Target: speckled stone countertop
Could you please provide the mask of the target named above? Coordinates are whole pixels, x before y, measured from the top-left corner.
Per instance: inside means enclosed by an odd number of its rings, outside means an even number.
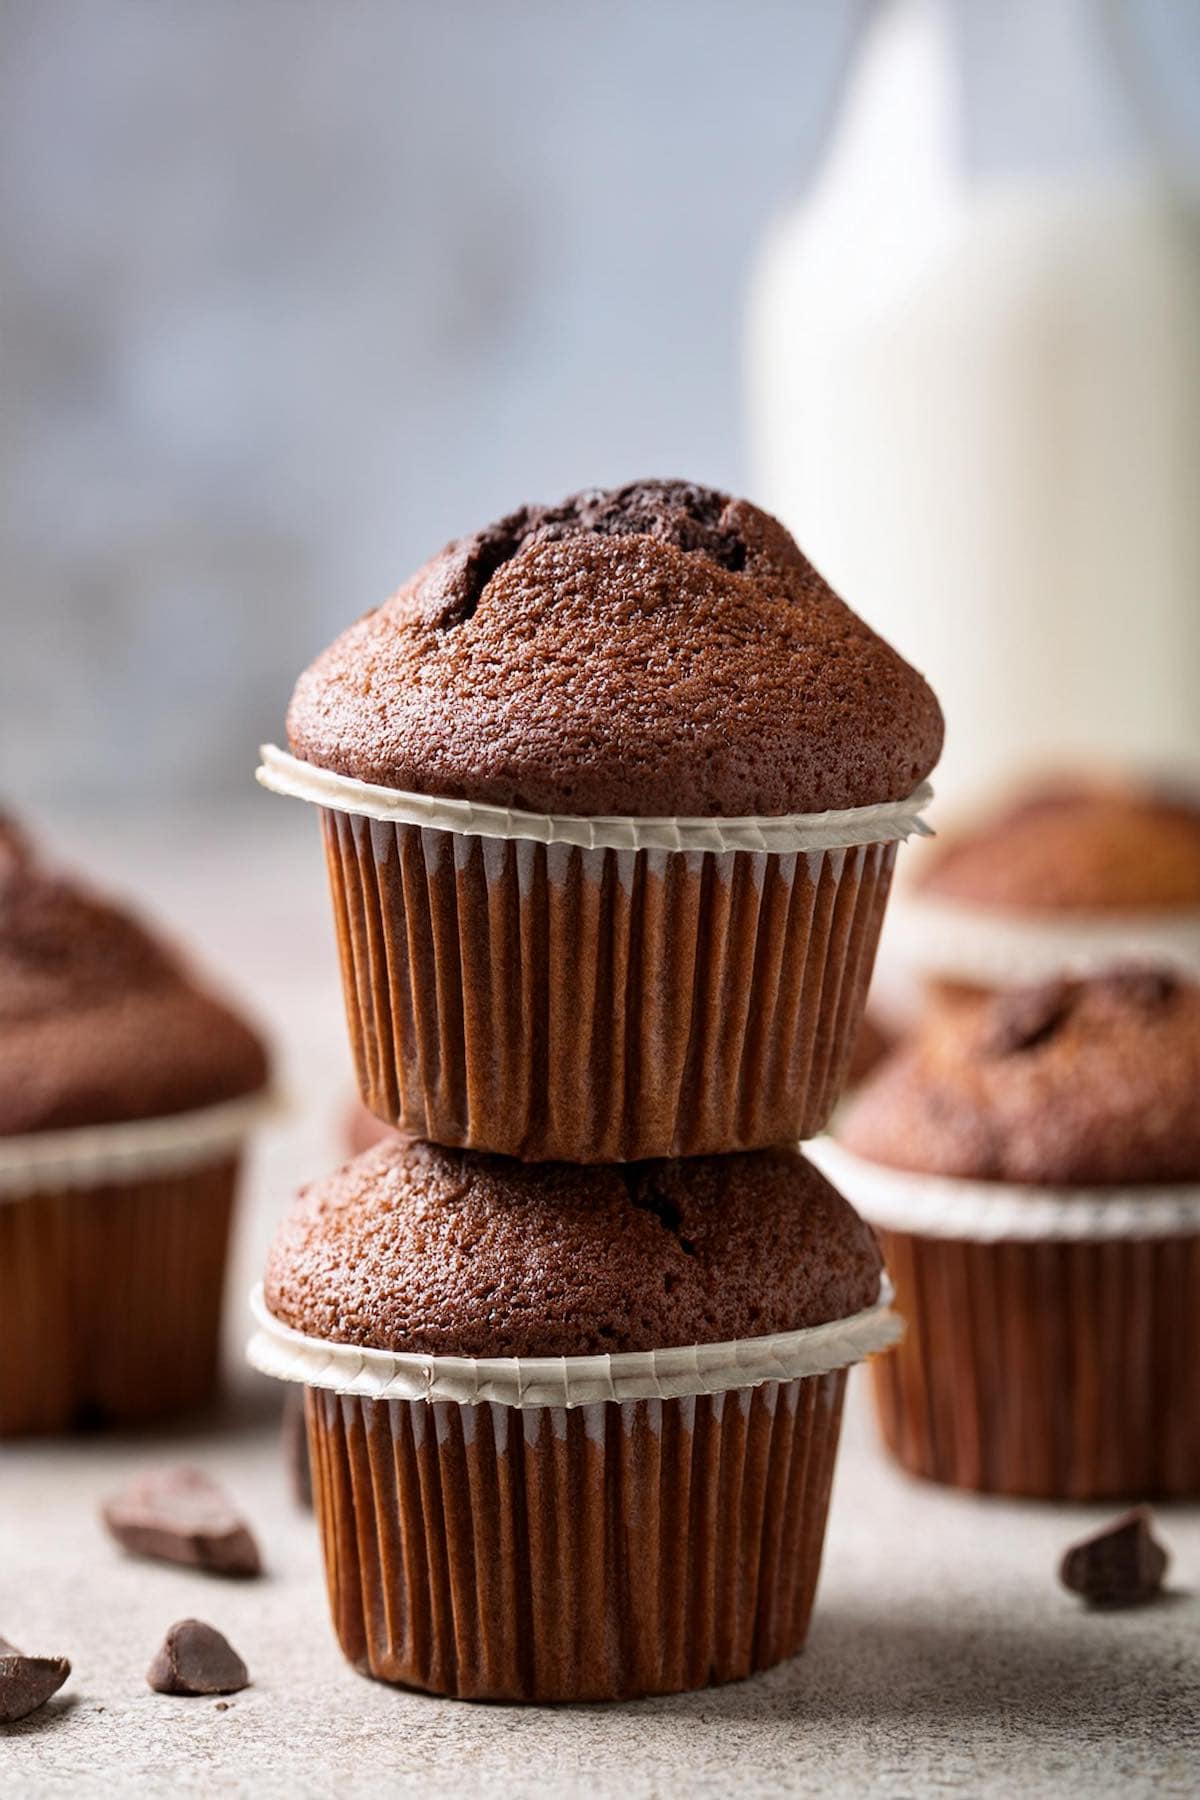
[[[743,1685],[623,1706],[534,1709],[456,1704],[389,1689],[355,1675],[341,1659],[328,1624],[314,1520],[294,1504],[278,1449],[278,1391],[238,1370],[242,1298],[293,1186],[331,1161],[348,1075],[314,822],[285,807],[277,821],[266,801],[246,821],[69,827],[57,839],[97,872],[156,903],[233,982],[239,979],[287,1049],[283,1076],[291,1105],[254,1157],[233,1282],[228,1344],[233,1390],[219,1415],[157,1437],[0,1446],[0,1633],[32,1651],[68,1654],[74,1666],[68,1685],[39,1715],[0,1731],[0,1790],[5,1796],[98,1795],[346,1796],[364,1794],[662,1796],[1195,1794],[1200,1776],[1200,1508],[1160,1508],[1157,1530],[1172,1552],[1169,1595],[1144,1611],[1086,1614],[1054,1579],[1061,1548],[1116,1510],[1001,1503],[941,1492],[909,1481],[884,1462],[858,1384],[854,1384],[810,1646],[796,1662]],[[241,1584],[125,1557],[99,1525],[98,1502],[144,1464],[186,1458],[225,1481],[259,1532],[268,1568],[264,1580]],[[226,1704],[152,1694],[144,1672],[169,1623],[193,1614],[223,1629],[248,1663],[254,1684]]]

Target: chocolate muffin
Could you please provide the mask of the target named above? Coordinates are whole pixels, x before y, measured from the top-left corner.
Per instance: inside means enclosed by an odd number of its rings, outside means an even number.
[[[1200,790],[1137,779],[1065,777],[1033,785],[972,829],[950,834],[926,861],[920,879],[895,912],[894,933],[897,950],[944,995],[1028,984],[1042,979],[1093,972],[1123,959],[1170,963],[1193,976],[1200,975]]]
[[[918,1034],[881,1067],[848,1108],[838,1134],[850,1149],[877,1162],[933,1173],[986,1180],[1074,1186],[1197,1181],[1200,1175],[1200,989],[1169,971],[1129,967],[1080,981],[1059,981],[991,996],[974,1005],[930,1009]]]
[[[222,1287],[239,1159],[253,1104],[268,1079],[262,1041],[230,1009],[203,991],[172,954],[131,916],[41,864],[21,832],[7,829],[0,840],[0,1435],[97,1423],[135,1423],[200,1403],[215,1381]]]
[[[876,1228],[909,1330],[902,1347],[876,1367],[874,1385],[885,1438],[899,1459],[918,1473],[961,1486],[1055,1498],[1200,1494],[1200,1415],[1194,1401],[1200,1354],[1200,989],[1169,969],[1124,967],[1081,980],[1046,984],[932,1009],[916,1036],[886,1061],[847,1105],[827,1167]]]
[[[377,1116],[425,1138],[537,1160],[620,1161],[763,1147],[813,1134],[827,1117],[844,1077],[871,969],[898,840],[917,828],[923,781],[941,749],[942,717],[927,684],[831,592],[780,525],[746,502],[681,482],[644,482],[522,510],[446,548],[390,601],[352,626],[299,680],[287,719],[293,755],[264,751],[263,781],[321,805],[351,1032],[363,1100]]]
[[[231,1010],[199,988],[177,959],[133,917],[30,859],[0,860],[0,1137],[156,1117],[220,1103],[263,1088],[268,1076],[262,1040]]]
[[[791,1150],[615,1168],[526,1163],[421,1143],[383,1143],[305,1192],[272,1246],[252,1360],[268,1373],[305,1382],[311,1468],[335,1627],[349,1661],[374,1677],[462,1697],[536,1701],[623,1698],[737,1678],[799,1650],[813,1603],[848,1364],[894,1340],[896,1327],[881,1300],[881,1260],[872,1234],[812,1166]]]
[[[300,677],[288,715],[288,738],[297,757],[370,783],[529,811],[607,816],[743,816],[816,812],[905,799],[929,773],[941,751],[941,713],[928,684],[836,597],[778,522],[748,503],[694,484],[646,480],[614,490],[587,490],[554,507],[528,506],[450,545],[386,603],[353,626]]]
[[[311,1337],[381,1349],[454,1356],[572,1356],[616,1353],[772,1334],[841,1318],[873,1305],[878,1298],[881,1263],[872,1233],[812,1165],[788,1149],[717,1158],[610,1166],[527,1164],[412,1141],[381,1144],[307,1190],[277,1236],[266,1268],[265,1303],[278,1319]]]
[[[1200,793],[1133,780],[1094,781],[1062,779],[1038,784],[970,832],[946,839],[928,863],[922,885],[929,893],[983,906],[1034,912],[1106,912],[1200,908]]]

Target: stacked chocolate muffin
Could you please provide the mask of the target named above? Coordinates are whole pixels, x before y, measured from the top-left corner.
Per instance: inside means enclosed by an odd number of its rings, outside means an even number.
[[[301,677],[288,719],[292,753],[265,751],[261,780],[320,806],[362,1099],[400,1132],[304,1193],[271,1252],[251,1356],[263,1369],[306,1383],[310,1444],[334,1621],[347,1656],[366,1673],[458,1696],[524,1699],[616,1698],[736,1678],[799,1649],[814,1595],[847,1365],[894,1338],[873,1235],[792,1144],[820,1128],[838,1092],[861,1013],[898,841],[915,828],[941,738],[940,712],[925,683],[834,596],[777,523],[746,503],[682,483],[644,483],[519,513],[444,550],[390,602],[355,625]]]

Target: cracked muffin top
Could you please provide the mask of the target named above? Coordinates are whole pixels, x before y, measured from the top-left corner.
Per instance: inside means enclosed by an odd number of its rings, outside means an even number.
[[[854,1153],[894,1167],[958,1177],[1065,1186],[1189,1182],[1200,1178],[1200,988],[1165,970],[1125,967],[1081,981],[1060,981],[931,1009],[916,1036],[878,1068],[849,1103],[836,1135]]]
[[[199,988],[175,956],[132,916],[40,864],[19,832],[0,829],[0,1136],[157,1117],[233,1099],[265,1086],[267,1054],[259,1037],[226,1006]]]
[[[309,1336],[386,1350],[475,1356],[599,1354],[706,1343],[797,1329],[856,1313],[878,1300],[881,1263],[873,1233],[812,1165],[790,1150],[623,1165],[532,1164],[399,1139],[383,1143],[304,1191],[275,1238],[266,1267],[265,1304],[278,1319]]]
[[[1111,912],[1200,907],[1200,793],[1136,781],[1066,779],[1033,787],[972,831],[946,837],[928,861],[921,887],[931,896],[996,908],[1051,912],[1062,910]]]
[[[839,809],[906,798],[933,768],[942,743],[942,715],[928,684],[835,595],[776,521],[747,502],[680,481],[644,481],[614,490],[587,490],[554,507],[529,506],[445,548],[386,603],[351,626],[300,678],[288,713],[288,735],[295,755],[338,773],[393,788],[535,811],[588,815],[739,817]]]

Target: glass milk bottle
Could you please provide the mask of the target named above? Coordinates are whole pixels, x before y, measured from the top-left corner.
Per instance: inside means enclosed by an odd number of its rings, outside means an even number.
[[[773,230],[753,280],[749,320],[750,416],[758,498],[780,515],[835,587],[929,676],[942,700],[949,727],[938,792],[948,801],[1037,764],[1093,761],[1200,767],[1200,235],[1182,185],[1156,138],[1155,110],[1119,0],[892,1],[873,12],[824,165],[802,200]]]

